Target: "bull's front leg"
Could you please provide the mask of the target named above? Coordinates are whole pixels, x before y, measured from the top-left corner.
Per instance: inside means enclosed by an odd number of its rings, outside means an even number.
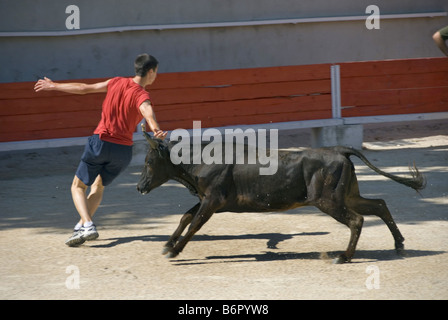
[[[209,201],[206,199],[204,199],[197,210],[196,214],[193,217],[187,232],[184,237],[177,242],[172,248],[167,248],[166,252],[167,254],[167,258],[174,258],[183,250],[186,245],[194,235],[210,218],[217,210],[220,206],[214,201]]]
[[[169,240],[168,240],[163,249],[162,254],[164,255],[170,252],[176,244],[182,233],[187,226],[193,219],[197,212],[200,207],[201,203],[199,203],[190,209],[183,215],[177,228],[171,236]]]

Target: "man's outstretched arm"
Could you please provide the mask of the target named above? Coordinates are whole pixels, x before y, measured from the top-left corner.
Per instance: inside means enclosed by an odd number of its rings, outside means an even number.
[[[155,137],[163,140],[167,136],[167,132],[163,132],[160,128],[158,124],[151,104],[149,100],[145,100],[139,107],[141,113],[150,127],[151,131],[153,131]]]
[[[74,94],[81,94],[98,93],[107,92],[107,87],[109,80],[104,81],[93,84],[77,83],[57,83],[46,77],[37,81],[34,87],[35,92],[46,91],[59,91]]]

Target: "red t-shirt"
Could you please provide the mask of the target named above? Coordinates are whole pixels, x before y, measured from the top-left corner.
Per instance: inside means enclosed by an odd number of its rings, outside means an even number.
[[[133,146],[133,134],[138,124],[143,118],[143,117],[138,107],[146,100],[150,100],[149,93],[141,86],[134,82],[132,78],[115,77],[109,81],[107,93],[102,106],[102,117],[93,134],[99,134],[101,140],[123,145]]]

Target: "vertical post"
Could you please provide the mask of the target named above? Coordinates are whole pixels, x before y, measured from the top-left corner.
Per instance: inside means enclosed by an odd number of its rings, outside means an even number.
[[[341,118],[341,105],[340,84],[340,66],[338,65],[332,65],[331,68],[331,84],[332,106],[332,117],[335,118]]]

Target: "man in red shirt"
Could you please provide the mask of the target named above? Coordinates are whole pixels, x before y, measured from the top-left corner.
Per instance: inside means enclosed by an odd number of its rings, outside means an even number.
[[[145,118],[156,138],[164,139],[167,133],[160,130],[152,106],[149,94],[145,89],[146,85],[151,85],[156,80],[158,65],[158,61],[153,57],[147,54],[141,54],[136,59],[134,64],[136,77],[130,78],[116,77],[103,82],[93,84],[75,83],[56,83],[45,77],[35,84],[35,91],[60,91],[75,94],[99,93],[103,92],[107,93],[103,103],[101,119],[93,135],[89,138],[73,181],[71,189],[72,197],[76,208],[81,218],[76,226],[73,235],[65,242],[69,246],[78,246],[88,240],[94,240],[99,236],[92,219],[101,202],[105,186],[109,185],[130,163],[132,156],[133,134],[139,122]],[[90,192],[87,197],[87,190],[90,185]]]

